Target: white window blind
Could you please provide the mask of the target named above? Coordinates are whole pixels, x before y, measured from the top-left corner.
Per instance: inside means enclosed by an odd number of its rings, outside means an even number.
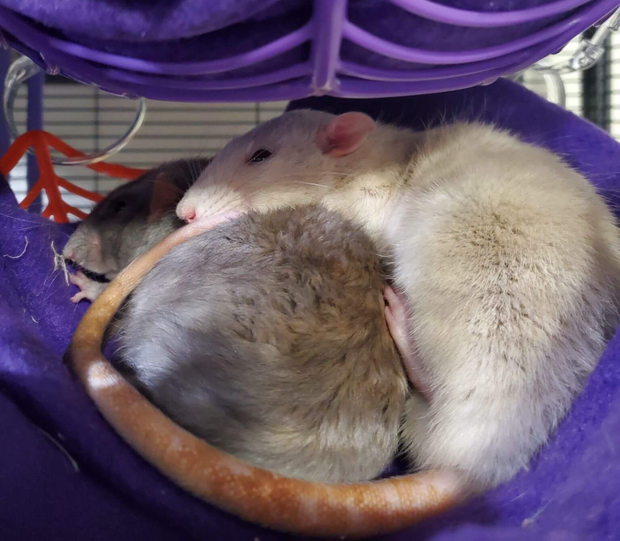
[[[564,84],[566,96],[566,108],[576,114],[581,116],[583,112],[583,103],[582,88],[583,72],[575,72],[561,76]],[[547,87],[541,73],[531,69],[523,73],[523,84],[530,89],[546,98],[551,98],[548,94]],[[579,44],[580,37],[574,39],[566,45],[562,51],[555,55],[551,55],[547,60],[549,63],[558,64],[565,62],[574,54]]]
[[[209,155],[221,148],[232,138],[249,130],[257,124],[282,113],[286,106],[286,102],[234,104],[195,104],[149,101],[145,122],[132,142],[111,160],[128,166],[148,168],[164,161],[192,155]],[[77,149],[87,153],[102,149],[114,142],[127,128],[133,119],[136,102],[107,95],[90,86],[64,82],[59,84],[47,83],[44,89],[44,127]],[[72,167],[58,167],[57,172],[66,179],[86,189],[106,194],[120,182],[80,166]],[[612,60],[612,135],[620,139],[620,35],[613,36]],[[581,116],[583,110],[582,87],[582,73],[573,73],[563,77],[566,94],[566,108]],[[548,98],[546,85],[540,73],[528,69],[521,77],[521,82],[527,87]],[[26,167],[24,158],[11,174],[11,184],[18,198],[23,198],[26,191]],[[27,89],[22,88],[16,102],[16,118],[20,131],[25,131]],[[552,63],[562,62],[573,54],[579,42],[577,37],[558,54],[550,57]],[[62,194],[67,202],[86,211],[91,208],[92,203],[72,194]]]
[[[620,33],[617,32],[612,35],[610,45],[610,93],[611,91],[610,132],[615,139],[620,139]]]
[[[231,104],[195,104],[148,101],[146,119],[135,138],[118,154],[109,161],[133,167],[148,168],[165,161],[193,155],[212,155],[232,138],[248,131],[259,123],[283,113],[287,102]],[[136,102],[104,94],[93,87],[72,83],[47,84],[44,88],[44,128],[82,152],[88,153],[108,147],[125,132],[135,115]],[[88,190],[106,194],[122,181],[102,175],[82,166],[55,167],[60,176]],[[24,197],[27,189],[25,158],[11,173],[11,185],[19,201]],[[27,92],[23,87],[16,100],[15,117],[20,132],[25,131],[26,122]],[[92,203],[78,196],[63,193],[63,198],[70,204],[84,210],[90,209]]]

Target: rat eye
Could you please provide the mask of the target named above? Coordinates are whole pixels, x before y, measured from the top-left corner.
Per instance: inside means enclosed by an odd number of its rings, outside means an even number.
[[[118,213],[119,212],[123,209],[127,207],[127,202],[123,200],[119,200],[115,202],[112,208],[112,209],[114,213]]]
[[[255,151],[253,155],[251,157],[249,161],[251,163],[259,163],[264,161],[268,159],[272,156],[272,152],[266,149],[260,149],[256,151]]]

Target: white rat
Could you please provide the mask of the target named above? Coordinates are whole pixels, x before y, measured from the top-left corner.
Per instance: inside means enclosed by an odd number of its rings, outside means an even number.
[[[388,288],[386,318],[413,381],[431,398],[429,403],[411,395],[410,412],[402,428],[414,465],[424,468],[457,469],[474,488],[488,488],[510,478],[526,464],[554,430],[597,363],[608,334],[618,320],[617,306],[620,275],[620,237],[613,216],[588,181],[549,151],[530,145],[503,131],[481,124],[453,124],[418,133],[378,123],[360,112],[337,116],[315,111],[292,111],[261,125],[225,146],[176,207],[178,216],[187,222],[233,211],[264,210],[318,201],[363,225],[393,260],[395,281],[406,302]]]

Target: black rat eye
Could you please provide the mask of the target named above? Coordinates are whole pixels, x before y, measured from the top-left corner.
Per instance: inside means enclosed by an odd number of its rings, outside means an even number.
[[[255,151],[253,155],[251,157],[249,161],[251,163],[259,163],[264,161],[268,159],[272,156],[272,152],[266,149],[260,149],[256,151]]]
[[[127,206],[127,202],[123,200],[117,200],[119,201],[115,201],[112,209],[114,213],[118,213],[119,212]]]

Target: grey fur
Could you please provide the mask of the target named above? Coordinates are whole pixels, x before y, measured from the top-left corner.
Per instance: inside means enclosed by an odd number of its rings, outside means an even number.
[[[385,323],[383,292],[385,282],[380,260],[370,239],[362,230],[335,213],[314,205],[262,214],[252,213],[221,225],[174,248],[142,281],[124,308],[119,339],[122,359],[134,373],[136,384],[169,416],[210,443],[255,465],[292,477],[331,482],[367,480],[376,476],[389,464],[397,451],[398,429],[404,410],[407,382],[399,357]]]
[[[198,158],[169,162],[151,170],[135,181],[125,183],[113,190],[106,198],[96,205],[91,213],[78,227],[67,243],[63,252],[66,258],[73,253],[73,260],[85,269],[104,276],[110,281],[129,263],[183,224],[174,213],[174,208],[185,192],[209,163],[209,159]],[[164,174],[166,179],[178,193],[178,199],[173,202],[169,212],[153,222],[149,223],[150,208],[154,184],[159,174]],[[118,210],[118,204],[125,204],[124,208]]]

